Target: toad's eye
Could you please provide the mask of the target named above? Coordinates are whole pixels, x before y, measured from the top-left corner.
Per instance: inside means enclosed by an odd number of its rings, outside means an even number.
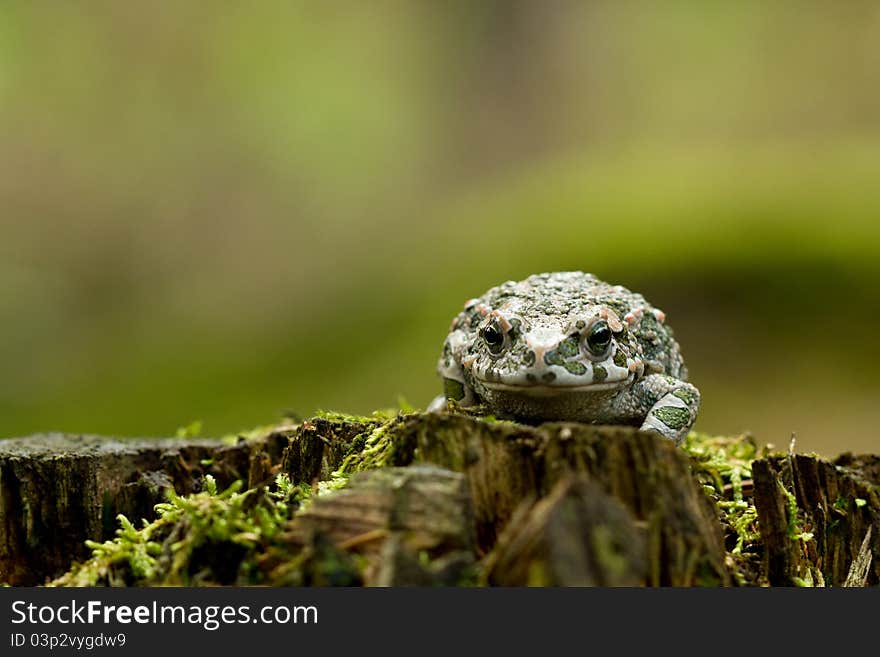
[[[504,347],[504,335],[497,323],[498,322],[492,322],[481,331],[482,338],[486,343],[491,353],[497,355],[501,353]]]
[[[607,351],[612,339],[612,333],[608,325],[605,321],[598,321],[591,329],[586,341],[587,346],[590,352],[596,356],[602,356]]]

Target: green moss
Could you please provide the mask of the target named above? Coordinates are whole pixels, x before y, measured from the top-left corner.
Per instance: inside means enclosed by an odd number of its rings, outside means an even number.
[[[371,423],[376,421],[377,419],[382,420],[387,419],[397,413],[388,409],[381,409],[373,412],[372,416],[362,416],[333,411],[318,410],[314,416],[332,421],[337,421],[355,423]]]
[[[156,505],[158,518],[138,529],[124,516],[118,516],[119,526],[115,539],[102,543],[87,541],[93,555],[88,561],[75,565],[69,572],[53,582],[55,586],[136,585],[172,585],[261,583],[260,571],[255,566],[254,556],[273,542],[293,513],[311,494],[309,487],[295,486],[280,475],[273,490],[253,489],[241,492],[242,482],[238,481],[222,492],[218,491],[215,480],[209,474],[205,478],[203,492],[186,496],[169,493],[167,502]]]
[[[367,425],[365,431],[354,438],[351,442],[338,468],[330,474],[329,479],[319,482],[316,493],[320,495],[344,487],[351,475],[364,470],[378,468],[395,463],[395,459],[399,445],[394,442],[393,435],[388,431],[391,427],[396,426],[405,416],[396,415],[391,418],[377,425],[375,419],[362,418],[361,423]],[[346,421],[352,422],[352,416],[346,416]]]
[[[201,436],[203,428],[203,422],[200,420],[196,420],[186,425],[178,428],[176,432],[176,438],[192,438]]]
[[[788,537],[793,540],[806,542],[813,539],[813,533],[802,531],[798,516],[798,508],[796,496],[791,492],[779,481],[779,487],[786,499],[787,505]]]
[[[734,559],[734,577],[742,584],[748,579],[744,571],[748,560],[756,556],[760,534],[757,519],[757,510],[751,499],[747,499],[743,487],[743,481],[751,479],[751,462],[759,456],[757,446],[752,437],[747,434],[732,437],[708,435],[691,431],[682,444],[682,449],[691,456],[693,473],[702,484],[709,497],[715,502],[721,516],[723,525],[728,536],[727,543],[733,545],[729,552]]]
[[[727,501],[719,500],[716,505],[727,515],[728,521],[737,535],[736,543],[731,551],[732,554],[741,554],[745,546],[754,544],[760,537],[757,527],[758,516],[756,507],[752,504],[742,501]]]

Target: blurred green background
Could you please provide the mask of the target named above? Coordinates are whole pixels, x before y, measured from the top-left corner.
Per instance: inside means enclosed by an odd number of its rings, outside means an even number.
[[[197,418],[211,436],[272,422],[288,409],[306,415],[318,408],[365,412],[406,400],[422,408],[441,387],[433,369],[449,322],[466,300],[503,281],[546,270],[582,269],[639,291],[668,314],[705,403],[696,428],[715,433],[754,432],[759,440],[786,447],[793,431],[799,448],[832,455],[844,450],[878,451],[877,327],[880,320],[880,5],[874,2],[376,2],[205,3],[3,2],[0,16],[0,437],[52,430],[164,436]]]

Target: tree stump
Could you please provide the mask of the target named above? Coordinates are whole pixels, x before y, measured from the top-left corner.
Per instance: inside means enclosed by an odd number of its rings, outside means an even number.
[[[880,455],[843,455],[833,462],[802,454],[757,455],[755,444],[738,438],[691,437],[697,444],[677,447],[664,438],[632,428],[553,423],[531,426],[454,414],[413,414],[371,418],[329,415],[278,428],[232,446],[209,440],[118,440],[86,436],[42,435],[0,442],[0,583],[36,585],[89,557],[84,540],[120,542],[95,548],[95,554],[58,582],[153,584],[190,582],[198,584],[391,585],[797,585],[868,586],[880,584]],[[175,514],[138,529],[172,488],[187,499],[175,498]],[[244,527],[204,543],[194,526]],[[184,562],[173,546],[188,537],[193,562]],[[120,512],[133,521],[114,537]],[[248,492],[220,491],[239,479]],[[749,446],[732,456],[723,445]]]
[[[34,585],[64,572],[74,560],[89,556],[84,540],[103,540],[113,537],[117,525],[116,516],[121,513],[137,522],[154,517],[153,506],[162,501],[166,490],[171,488],[183,494],[197,490],[204,474],[212,474],[225,485],[248,475],[248,453],[246,444],[232,446],[209,440],[115,440],[101,437],[58,434],[45,434],[18,439],[0,440],[0,581],[15,585]]]
[[[424,466],[386,468],[358,473],[346,488],[318,498],[292,520],[285,540],[307,546],[326,540],[339,549],[363,557],[369,563],[364,570],[364,584],[399,585],[455,584],[467,567],[475,562],[475,542],[470,500],[462,474],[433,466]]]
[[[770,585],[821,584],[832,586],[864,586],[880,584],[880,458],[842,455],[833,464],[810,455],[793,454],[755,461],[753,465],[754,492],[764,546],[767,577]]]
[[[583,476],[571,476],[560,481],[548,496],[532,504],[523,504],[511,520],[486,564],[486,579],[489,584],[507,586],[640,586],[648,579],[646,535],[645,529],[619,501],[609,495],[596,483]]]
[[[477,529],[478,545],[485,550],[490,549],[516,509],[524,500],[543,498],[559,482],[574,474],[582,474],[631,513],[634,522],[645,527],[645,562],[649,565],[644,584],[676,586],[730,584],[730,574],[726,565],[723,539],[716,509],[691,474],[689,457],[667,439],[629,427],[607,427],[570,423],[550,423],[532,427],[503,422],[489,423],[462,416],[434,415],[409,418],[390,431],[400,445],[393,454],[414,454],[414,459],[464,472],[469,483]]]

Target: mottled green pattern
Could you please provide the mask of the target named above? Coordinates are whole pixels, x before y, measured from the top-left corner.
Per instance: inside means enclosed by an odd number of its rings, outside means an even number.
[[[565,369],[573,374],[580,375],[585,374],[587,370],[585,365],[581,363],[576,361],[566,362],[564,365]]]
[[[695,404],[697,400],[697,395],[691,389],[687,388],[679,388],[673,392],[673,395],[684,401],[689,407]]]
[[[667,406],[654,409],[651,413],[667,426],[675,430],[680,430],[687,426],[690,421],[690,415],[687,409]]]
[[[560,342],[556,348],[548,352],[544,356],[544,362],[549,365],[554,365],[565,366],[566,359],[574,357],[579,354],[579,345],[577,337],[571,336]]]
[[[562,357],[567,358],[575,356],[579,353],[578,341],[577,337],[572,336],[565,339],[558,345],[557,350]]]

